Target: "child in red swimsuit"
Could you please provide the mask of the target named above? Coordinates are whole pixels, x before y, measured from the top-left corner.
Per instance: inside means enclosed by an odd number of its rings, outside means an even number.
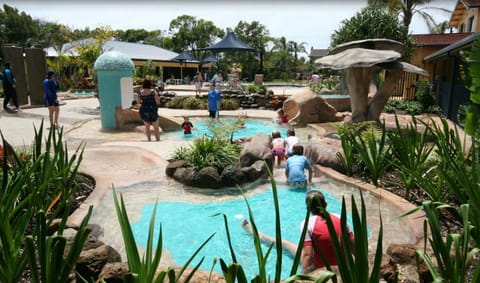
[[[193,127],[194,127],[192,123],[190,122],[188,117],[184,117],[184,121],[181,126],[183,128],[185,136],[186,135],[188,135],[192,133],[192,131],[191,133]]]

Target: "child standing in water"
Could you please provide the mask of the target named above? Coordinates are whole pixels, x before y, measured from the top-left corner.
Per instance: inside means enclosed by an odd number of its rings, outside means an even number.
[[[299,139],[295,134],[295,129],[293,128],[289,128],[287,131],[286,136],[287,136],[285,140],[286,150],[286,158],[293,155],[293,147],[294,145],[299,143]]]
[[[303,145],[298,144],[294,144],[292,150],[293,155],[288,158],[286,162],[285,171],[287,182],[290,187],[301,187],[306,188],[308,183],[311,183],[312,181],[313,170],[307,158],[303,155],[304,151]],[[308,177],[304,174],[306,169],[308,172]]]
[[[285,154],[285,142],[281,136],[280,132],[278,131],[273,131],[272,134],[272,138],[271,147],[274,160],[274,164],[275,162],[275,158],[277,161],[277,166],[280,167],[282,161]]]
[[[193,127],[194,127],[192,123],[189,121],[189,117],[184,117],[184,121],[181,126],[184,131],[184,134],[187,135],[191,134],[193,132],[191,132]]]

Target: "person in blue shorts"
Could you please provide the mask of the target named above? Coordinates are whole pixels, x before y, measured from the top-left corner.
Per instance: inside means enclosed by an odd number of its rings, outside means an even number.
[[[295,144],[292,149],[293,155],[287,159],[285,170],[285,173],[287,178],[287,182],[290,187],[307,187],[307,183],[311,183],[312,179],[313,171],[311,166],[307,158],[303,154],[303,146],[300,144]],[[308,170],[308,180],[305,174],[305,170]]]
[[[218,92],[212,84],[208,93],[208,107],[209,115],[212,119],[217,118],[218,120],[219,116],[219,112],[221,96],[219,90]]]
[[[43,83],[44,89],[44,102],[46,107],[48,107],[49,113],[49,120],[51,126],[58,126],[59,111],[60,111],[59,105],[59,100],[57,94],[59,88],[58,77],[56,73],[52,71],[49,71],[46,78]]]

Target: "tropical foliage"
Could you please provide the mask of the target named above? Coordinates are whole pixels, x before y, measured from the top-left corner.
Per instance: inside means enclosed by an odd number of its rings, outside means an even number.
[[[304,43],[299,43],[286,39],[276,39],[271,37],[267,28],[258,21],[241,21],[234,27],[230,27],[224,30],[217,27],[212,21],[201,19],[188,15],[182,15],[172,19],[167,30],[156,30],[148,31],[141,29],[113,30],[107,26],[100,26],[92,30],[87,28],[82,30],[72,29],[63,24],[46,22],[34,18],[4,3],[3,9],[0,13],[0,44],[15,44],[26,47],[31,46],[53,47],[60,55],[62,62],[57,64],[52,62],[48,65],[51,69],[61,74],[61,85],[65,88],[75,87],[75,82],[79,82],[84,75],[91,75],[94,60],[103,50],[99,47],[104,42],[113,38],[123,41],[150,44],[178,52],[189,50],[200,59],[209,55],[196,50],[209,46],[223,37],[227,31],[233,31],[245,42],[257,50],[259,52],[231,52],[225,53],[218,67],[214,66],[211,71],[229,72],[233,63],[239,63],[242,67],[241,77],[253,80],[255,74],[265,72],[261,69],[262,61],[267,70],[266,79],[270,79],[275,76],[294,79],[296,71],[309,69],[305,60],[306,51]],[[80,44],[79,51],[82,55],[79,62],[73,61],[62,54],[62,47],[65,43],[77,41],[81,43],[86,39],[92,39],[84,45]],[[276,44],[272,50],[266,50],[270,46],[274,46],[273,42],[284,41],[285,45]],[[79,64],[81,68],[69,68],[73,64]],[[282,69],[276,68],[283,65]]]
[[[35,133],[34,144],[29,148],[22,150],[14,149],[2,136],[3,150],[1,158],[0,189],[0,212],[3,218],[0,230],[0,282],[18,282],[27,266],[31,271],[33,282],[66,282],[69,274],[73,271],[88,233],[86,225],[90,216],[90,211],[79,228],[74,240],[68,246],[63,235],[67,218],[72,211],[72,196],[77,188],[76,179],[79,164],[82,159],[83,145],[71,156],[67,153],[67,149],[62,138],[62,130],[52,127],[44,140],[43,123]],[[56,236],[46,235],[46,228],[51,226],[53,219],[61,219]]]
[[[193,144],[187,147],[178,147],[173,154],[173,159],[178,160],[184,160],[198,171],[206,167],[213,166],[217,168],[218,172],[222,172],[224,168],[238,161],[241,148],[238,144],[230,143],[231,136],[243,122],[243,119],[240,117],[234,122],[219,120],[211,120],[207,126],[212,136],[206,136],[198,137],[194,140]]]
[[[448,26],[448,22],[446,21],[438,23],[435,19],[430,12],[434,12],[432,11],[443,13],[446,17],[450,17],[452,11],[447,9],[433,6],[428,4],[434,1],[430,0],[409,0],[405,1],[397,0],[368,0],[369,5],[376,5],[380,7],[385,8],[390,14],[397,15],[401,18],[403,25],[408,29],[411,23],[414,16],[417,15],[425,22],[431,34],[432,33],[444,33],[444,32]]]
[[[368,6],[349,19],[342,21],[340,27],[332,33],[332,38],[330,46],[332,48],[340,44],[351,41],[375,38],[385,38],[398,41],[404,44],[406,51],[403,58],[409,59],[413,52],[413,39],[408,33],[408,29],[403,26],[395,15],[388,14],[378,7],[376,6]]]

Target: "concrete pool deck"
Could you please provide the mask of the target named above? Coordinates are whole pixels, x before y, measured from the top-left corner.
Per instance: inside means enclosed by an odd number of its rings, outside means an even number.
[[[76,225],[83,219],[90,205],[97,205],[113,187],[125,187],[136,183],[162,180],[168,185],[172,181],[165,177],[165,168],[167,164],[167,160],[172,152],[180,143],[175,143],[161,138],[161,142],[146,142],[143,132],[138,131],[130,132],[119,132],[105,131],[101,129],[98,98],[81,98],[68,100],[61,106],[59,123],[64,127],[64,139],[67,143],[69,150],[75,150],[84,141],[86,145],[80,171],[93,176],[96,181],[96,188],[87,200],[69,219],[70,224]],[[0,110],[0,129],[5,139],[15,146],[31,145],[34,135],[34,127],[39,128],[43,119],[48,125],[48,110],[44,107],[37,108],[24,108],[16,114],[11,114]],[[377,188],[351,180],[356,186],[363,187],[377,195],[382,199],[392,203],[403,211],[407,211],[415,207],[404,200],[392,194]],[[222,115],[235,116],[246,113],[249,117],[270,119],[276,117],[276,112],[271,110],[248,110],[222,111]],[[159,112],[165,114],[173,116],[187,116],[207,117],[207,110],[186,110],[161,108]],[[422,238],[423,217],[419,214],[408,216],[407,221],[417,242]],[[319,168],[320,172],[331,174],[340,181],[348,181],[345,176],[338,174],[327,168]],[[320,182],[324,179],[317,175],[314,180]],[[110,219],[110,222],[116,223],[116,219]],[[283,177],[278,171],[279,178]]]

